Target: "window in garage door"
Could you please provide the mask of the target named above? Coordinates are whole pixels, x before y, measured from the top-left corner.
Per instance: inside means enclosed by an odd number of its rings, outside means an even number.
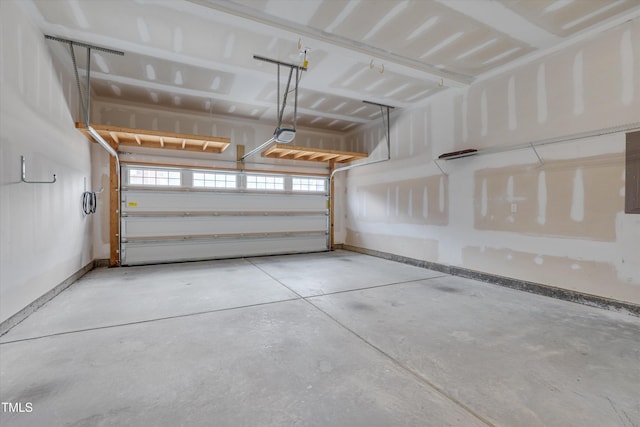
[[[328,239],[327,179],[323,177],[262,173],[247,173],[232,171],[150,167],[123,165],[124,185],[122,189],[121,227],[122,239],[122,264],[127,265],[293,253],[328,251]]]

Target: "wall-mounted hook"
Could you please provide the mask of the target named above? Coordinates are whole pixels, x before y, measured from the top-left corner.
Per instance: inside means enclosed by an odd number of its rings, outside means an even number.
[[[94,191],[90,190],[87,189],[87,177],[84,177],[84,192],[91,192],[97,194],[102,194],[100,193],[104,192],[104,187],[100,187],[102,188],[98,191]]]
[[[384,74],[385,68],[384,64],[382,62],[378,67],[377,65],[374,60],[375,59],[371,59],[369,66],[371,70],[377,70],[380,74]]]
[[[21,181],[26,183],[33,184],[52,184],[56,182],[56,176],[57,175],[53,174],[53,180],[51,181],[28,181],[26,178],[26,172],[25,157],[21,155]]]

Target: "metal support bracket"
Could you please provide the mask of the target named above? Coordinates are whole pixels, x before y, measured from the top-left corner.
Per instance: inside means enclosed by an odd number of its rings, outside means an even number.
[[[448,176],[448,174],[443,170],[438,161],[440,159],[434,159],[434,162],[440,171],[444,176]]]
[[[259,146],[251,150],[239,158],[242,163],[249,157],[262,150],[275,142],[279,142],[278,138],[279,132],[282,128],[282,122],[289,92],[294,92],[293,132],[295,132],[297,120],[298,89],[301,76],[301,71],[307,71],[306,67],[259,56],[254,54],[253,58],[257,60],[277,65],[277,107],[278,123],[273,137]],[[284,92],[282,104],[280,104],[280,66],[289,67],[289,71],[286,88]],[[291,82],[294,77],[293,74],[295,68],[295,84],[294,89],[290,90]]]
[[[32,184],[52,184],[56,182],[56,174],[53,174],[53,180],[51,181],[30,181],[26,179],[26,166],[25,157],[21,155],[21,181],[25,183]]]
[[[534,144],[532,142],[530,145],[536,156],[541,166],[544,166],[544,163],[537,150]]]

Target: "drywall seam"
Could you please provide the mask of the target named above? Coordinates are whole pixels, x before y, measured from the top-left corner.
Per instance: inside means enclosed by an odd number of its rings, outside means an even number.
[[[633,46],[631,38],[631,32],[628,28],[622,35],[620,44],[621,66],[621,100],[624,105],[630,105],[634,98],[634,55]]]
[[[573,64],[573,89],[574,95],[573,114],[577,116],[584,113],[584,67],[583,52],[581,49],[575,56]]]
[[[508,83],[508,95],[507,99],[508,117],[508,126],[509,130],[515,130],[517,127],[517,116],[516,105],[515,76],[510,76]]]
[[[546,221],[547,199],[547,195],[546,174],[544,170],[541,170],[538,175],[538,188],[537,195],[538,209],[537,222],[541,225],[545,225]]]
[[[537,77],[537,113],[538,123],[542,124],[546,122],[548,117],[547,105],[547,96],[545,64],[543,63],[538,66]]]
[[[537,60],[575,45],[606,31],[634,20],[640,18],[640,6],[619,16],[604,21],[578,33],[563,41],[555,44],[545,49],[534,51],[504,65],[495,68],[476,77],[473,83],[475,84],[503,74],[512,70],[532,63]]]

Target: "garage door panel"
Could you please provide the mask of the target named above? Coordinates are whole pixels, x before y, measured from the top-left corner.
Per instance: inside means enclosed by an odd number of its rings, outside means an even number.
[[[206,171],[155,166],[135,166],[125,165],[123,169],[124,183],[121,196],[121,264],[128,265],[155,263],[325,251],[329,249],[329,217],[326,178],[296,176],[264,173],[250,179],[250,174],[242,172],[218,171]]]
[[[193,217],[123,217],[123,228],[122,233],[129,238],[181,236],[216,235],[250,233],[278,233],[316,231],[324,231],[327,226],[327,215],[292,215],[288,216],[243,216]]]
[[[302,236],[271,238],[220,239],[214,240],[167,242],[128,243],[123,250],[123,260],[126,265],[131,265],[155,263],[195,260],[219,259],[268,255],[325,251],[327,243],[326,236],[321,235]]]
[[[326,195],[288,194],[260,194],[240,192],[236,193],[173,191],[143,191],[127,190],[123,195],[123,214],[142,212],[270,212],[277,211],[300,212],[315,212],[327,210]]]

